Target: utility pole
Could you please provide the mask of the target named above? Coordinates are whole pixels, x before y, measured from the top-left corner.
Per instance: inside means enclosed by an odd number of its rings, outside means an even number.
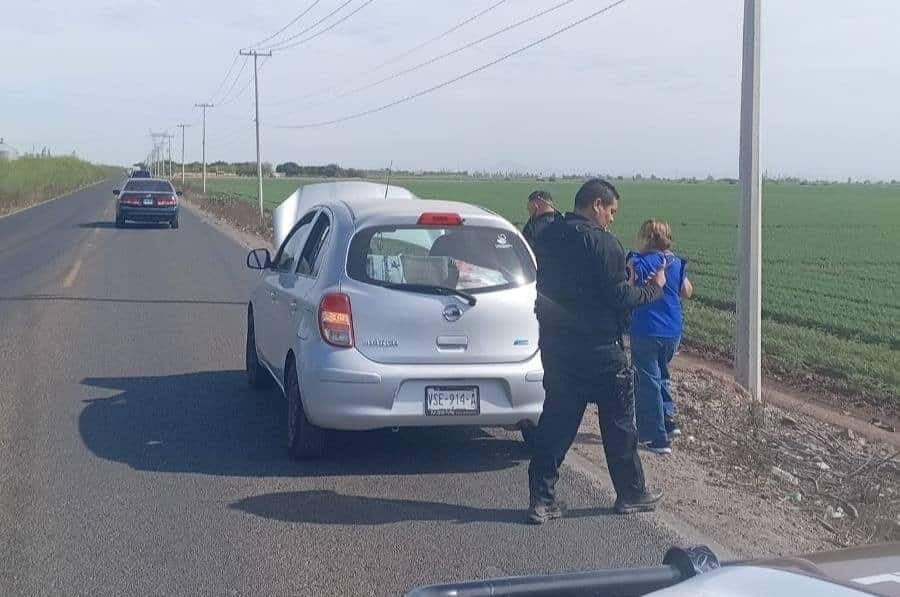
[[[153,144],[153,161],[152,174],[157,177],[160,177],[161,167],[161,163],[163,159],[162,151],[161,151],[163,140],[167,136],[167,132],[155,133],[151,130],[150,134]],[[165,175],[164,170],[161,174]]]
[[[171,179],[173,176],[173,170],[172,153],[171,142],[175,135],[171,134],[166,134],[167,146],[167,150],[168,172],[168,177]]]
[[[176,126],[181,129],[182,133],[181,164],[181,180],[182,188],[185,184],[185,128],[192,126],[188,124],[177,124]]]
[[[258,79],[258,56],[272,56],[272,52],[259,52],[255,50],[247,50],[249,51],[240,50],[239,54],[245,56],[253,56],[254,64],[254,82],[255,104],[256,153],[258,180],[258,193],[260,220],[262,221],[264,217],[263,204],[263,190],[261,164],[259,130],[260,123],[259,118],[259,102]]]
[[[207,170],[206,167],[206,115],[207,109],[213,107],[213,103],[199,103],[194,105],[197,107],[202,108],[203,115],[202,134],[202,185],[203,193],[206,193]]]
[[[740,188],[739,231],[736,260],[738,284],[736,301],[735,360],[735,380],[750,393],[752,405],[758,408],[761,404],[761,297],[762,277],[761,248],[762,198],[761,193],[759,128],[760,122],[760,44],[761,0],[744,0],[742,79],[739,168]]]

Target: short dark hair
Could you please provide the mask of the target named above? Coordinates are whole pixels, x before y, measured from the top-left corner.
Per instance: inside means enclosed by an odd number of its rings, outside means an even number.
[[[595,200],[599,199],[604,207],[611,205],[613,202],[619,200],[619,194],[615,187],[610,183],[602,179],[595,178],[589,180],[583,184],[576,194],[575,199],[575,209],[584,209],[590,207]]]
[[[542,190],[536,190],[529,194],[528,199],[528,203],[539,201],[544,201],[548,203],[552,203],[554,202],[553,198],[549,192]]]

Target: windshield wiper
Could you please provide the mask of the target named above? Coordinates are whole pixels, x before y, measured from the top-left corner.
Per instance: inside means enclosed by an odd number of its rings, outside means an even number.
[[[465,300],[470,307],[475,306],[477,302],[477,298],[471,294],[462,291],[447,287],[422,284],[394,283],[390,282],[380,282],[383,286],[400,290],[445,296],[456,296]]]

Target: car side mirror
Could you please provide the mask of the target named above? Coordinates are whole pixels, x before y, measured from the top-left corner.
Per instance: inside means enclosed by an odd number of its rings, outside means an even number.
[[[113,195],[118,196],[120,194],[120,190],[119,189],[115,189],[112,191]]]
[[[262,270],[267,269],[271,267],[271,257],[268,249],[262,248],[256,249],[249,252],[247,256],[247,267],[251,269]]]
[[[178,196],[182,196],[183,194],[183,190],[177,190],[176,193]]]

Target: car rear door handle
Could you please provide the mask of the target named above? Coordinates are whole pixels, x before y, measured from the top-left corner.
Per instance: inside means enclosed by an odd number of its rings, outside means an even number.
[[[439,349],[450,350],[465,350],[468,345],[468,336],[438,336],[436,339],[436,344]]]

